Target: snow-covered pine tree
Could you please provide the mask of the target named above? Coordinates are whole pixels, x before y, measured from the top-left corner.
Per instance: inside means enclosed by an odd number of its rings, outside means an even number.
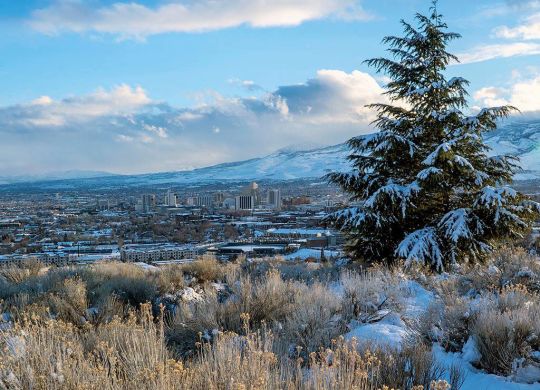
[[[406,265],[415,262],[428,265],[440,271],[450,263],[482,260],[503,237],[520,237],[529,227],[530,221],[539,216],[540,206],[508,186],[518,168],[516,158],[509,156],[488,157],[489,148],[484,144],[482,135],[497,128],[497,120],[507,117],[515,108],[508,106],[481,109],[476,115],[468,116],[466,80],[459,77],[448,79],[444,75],[448,64],[458,59],[446,50],[448,43],[461,35],[449,31],[433,1],[429,16],[416,14],[417,28],[402,20],[404,37],[388,36],[383,41],[389,48],[390,58],[375,58],[365,62],[390,77],[385,92],[392,104],[370,104],[378,113],[374,123],[379,131],[373,135],[356,137],[348,141],[353,172],[347,173],[331,173],[327,179],[342,187],[359,206],[347,208],[332,215],[330,220],[347,234],[347,248],[352,256],[368,262],[391,262],[404,258]]]

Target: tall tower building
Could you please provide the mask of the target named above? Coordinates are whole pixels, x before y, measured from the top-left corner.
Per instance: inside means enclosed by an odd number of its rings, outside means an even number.
[[[168,206],[176,207],[177,205],[177,195],[170,190],[169,189],[165,195],[165,199],[164,204]]]
[[[238,210],[253,210],[255,205],[255,199],[253,196],[245,195],[239,195],[241,196],[236,196],[235,201],[235,209]]]
[[[201,207],[212,207],[213,203],[213,196],[211,195],[199,195],[196,199],[196,206]]]
[[[142,211],[144,212],[148,212],[154,209],[156,205],[156,196],[152,194],[143,194],[142,197]]]
[[[281,195],[281,191],[278,189],[272,189],[268,191],[267,198],[267,202],[268,206],[276,210],[280,210],[282,206]]]

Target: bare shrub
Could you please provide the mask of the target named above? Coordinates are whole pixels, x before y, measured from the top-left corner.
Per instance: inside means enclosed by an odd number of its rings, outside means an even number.
[[[7,283],[15,283],[13,284],[21,283],[28,279],[31,275],[29,270],[24,268],[14,267],[10,267],[8,268],[0,268],[0,278],[4,279]]]
[[[172,264],[160,268],[158,272],[152,272],[148,277],[155,283],[160,294],[173,293],[185,287],[185,283],[183,265],[179,264]]]
[[[345,324],[341,315],[341,299],[324,285],[319,283],[309,286],[303,285],[299,286],[293,309],[287,314],[282,325],[283,329],[279,339],[283,349],[293,347],[298,352],[300,347],[303,356],[315,351],[322,347],[325,348],[330,346],[332,340],[344,332],[345,328]]]
[[[218,308],[218,322],[223,329],[229,330],[241,333],[243,329],[243,325],[241,319],[241,314],[248,314],[250,322],[250,327],[258,327],[264,322],[270,325],[275,322],[282,322],[286,316],[290,314],[294,307],[294,303],[298,292],[298,285],[293,282],[283,280],[280,275],[276,270],[271,270],[263,277],[254,281],[250,277],[242,276],[232,287],[233,295]]]
[[[95,307],[88,309],[86,315],[87,319],[98,325],[110,322],[115,318],[119,318],[122,319],[127,317],[130,309],[120,300],[116,296],[112,295],[104,298],[104,299],[97,303]]]
[[[273,336],[266,332],[251,332],[246,329],[246,336],[239,336],[234,333],[227,333],[219,335],[214,345],[206,344],[203,349],[193,368],[197,372],[196,379],[192,385],[194,389],[220,388],[225,389],[237,388],[250,389],[272,389],[281,388],[282,382],[279,371],[279,363],[277,357],[272,351]]]
[[[501,375],[508,375],[512,373],[513,364],[516,359],[528,359],[532,350],[539,349],[540,343],[538,337],[540,330],[540,304],[537,295],[528,293],[523,287],[505,288],[497,299],[493,298],[494,304],[485,306],[478,312],[472,327],[472,333],[475,338],[481,356],[480,365],[489,372]]]
[[[445,367],[436,361],[431,351],[431,347],[417,340],[398,350],[389,348],[383,349],[374,349],[374,353],[380,361],[378,373],[380,378],[384,382],[378,382],[378,386],[386,385],[392,388],[401,389],[411,389],[415,386],[421,385],[428,390],[432,382],[440,380],[445,372]]]
[[[257,331],[250,330],[250,317],[242,314],[243,335],[229,332],[216,333],[212,342],[202,344],[192,359],[184,361],[172,359],[166,343],[166,332],[163,316],[153,317],[150,305],[142,305],[138,313],[131,311],[125,319],[115,317],[110,321],[96,325],[87,322],[83,329],[56,319],[23,318],[12,328],[0,333],[0,348],[6,353],[0,354],[0,388],[19,389],[71,389],[78,388],[101,389],[217,389],[221,388],[258,389],[344,389],[373,390],[387,383],[396,388],[411,388],[415,381],[422,385],[433,379],[428,385],[430,389],[448,389],[448,385],[438,381],[435,368],[426,354],[417,348],[412,352],[358,350],[355,344],[346,343],[342,338],[313,354],[304,362],[276,354],[274,334],[266,329],[263,323]],[[320,312],[327,317],[324,306],[329,303],[335,307],[340,306],[326,295],[322,285],[316,285],[314,295],[319,298],[308,299],[310,289],[306,285],[295,303],[312,305],[315,309],[307,314],[308,319]],[[270,274],[260,291],[282,291],[282,286],[288,283]],[[219,312],[210,306],[218,304],[216,299],[192,302],[201,310],[210,308],[208,322]],[[66,282],[63,291],[75,291],[79,297],[82,284],[74,279]],[[199,320],[204,318],[204,312],[193,309],[190,313]],[[405,374],[398,378],[399,367]]]
[[[3,278],[11,283],[21,283],[29,278],[34,277],[40,274],[45,267],[43,263],[36,259],[29,259],[24,261],[23,261],[16,265],[12,265],[8,267],[4,267],[0,266],[0,279]]]
[[[70,278],[64,280],[60,288],[56,291],[48,296],[48,306],[58,319],[78,325],[83,325],[85,321],[84,318],[87,308],[87,295],[86,284],[78,278]]]
[[[219,281],[224,279],[224,269],[213,256],[202,256],[202,257],[190,263],[184,264],[181,269],[186,273],[196,277],[200,282],[213,281]]]
[[[188,303],[183,302],[178,306],[173,314],[166,316],[166,336],[167,342],[173,354],[178,357],[184,358],[193,356],[197,350],[197,346],[202,342],[207,341],[212,341],[212,337],[219,327],[218,322],[218,311],[219,303],[215,294],[208,294],[203,301],[195,301]]]
[[[346,319],[359,319],[362,321],[370,320],[368,319],[382,308],[399,309],[400,296],[399,283],[396,277],[388,270],[383,268],[360,273],[348,271],[343,272],[341,276],[341,283],[344,289],[343,300],[343,314]]]

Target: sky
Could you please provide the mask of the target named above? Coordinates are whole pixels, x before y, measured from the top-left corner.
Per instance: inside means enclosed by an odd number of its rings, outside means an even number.
[[[353,136],[372,132],[373,113],[364,105],[385,100],[382,91],[386,78],[363,64],[365,59],[385,55],[382,37],[401,34],[400,18],[412,22],[415,12],[428,13],[430,0],[5,0],[0,0],[0,177],[80,170],[127,174],[183,170],[266,155],[285,147],[309,148],[340,143]],[[469,104],[474,108],[510,103],[518,107],[524,116],[540,113],[540,0],[440,0],[438,6],[451,30],[464,36],[448,48],[462,60],[447,69],[448,76],[463,76],[471,82]]]

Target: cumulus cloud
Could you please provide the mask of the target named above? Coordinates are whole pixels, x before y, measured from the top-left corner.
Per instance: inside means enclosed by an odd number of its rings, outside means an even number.
[[[57,0],[52,6],[37,10],[33,13],[29,23],[35,30],[48,34],[56,34],[64,31],[80,33],[90,31],[118,35],[125,38],[143,38],[151,35],[174,32],[201,32],[246,25],[256,27],[295,26],[307,21],[330,17],[360,20],[370,18],[356,0],[241,0],[219,1],[212,0],[182,1],[172,1],[153,7],[134,2],[118,2],[111,5],[91,6],[81,0]]]
[[[374,78],[360,71],[346,72],[335,70],[320,70],[314,77],[301,84],[282,86],[271,92],[263,92],[260,96],[243,98],[222,96],[214,91],[193,107],[175,107],[151,99],[142,88],[123,85],[108,90],[100,89],[88,95],[57,100],[43,96],[28,103],[0,108],[0,166],[16,173],[86,169],[128,173],[186,169],[263,155],[292,144],[337,144],[355,135],[372,131],[369,125],[375,114],[364,105],[385,100],[382,89]]]
[[[0,115],[10,118],[11,123],[32,126],[56,127],[75,122],[86,122],[98,117],[127,114],[135,111],[141,107],[150,104],[151,100],[141,87],[131,87],[127,85],[120,85],[110,90],[99,89],[88,95],[77,97],[71,97],[56,101],[48,96],[42,96],[26,104],[0,109]]]
[[[476,101],[483,106],[498,106],[508,104],[515,106],[524,114],[536,114],[540,113],[540,101],[538,98],[540,95],[540,74],[531,78],[518,80],[507,88],[503,88],[489,87],[478,90],[474,95]]]
[[[493,107],[501,106],[509,104],[509,102],[504,96],[508,93],[505,89],[494,87],[485,87],[475,92],[474,97],[475,100],[482,103],[482,105],[486,106]]]

